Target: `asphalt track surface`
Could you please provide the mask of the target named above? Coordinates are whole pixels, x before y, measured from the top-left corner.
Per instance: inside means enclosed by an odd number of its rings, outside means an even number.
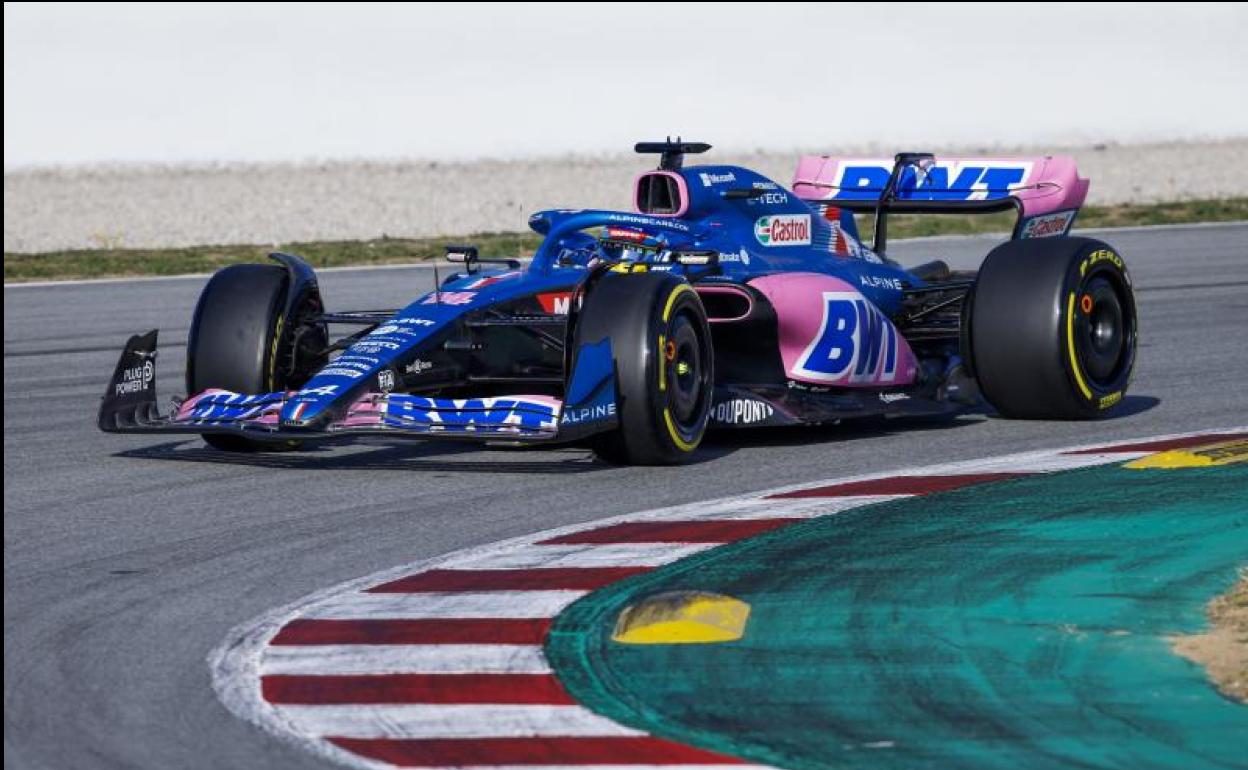
[[[130,333],[161,327],[162,355],[158,367],[162,397],[177,392],[189,315],[204,278],[5,289],[4,763],[6,768],[314,767],[321,761],[271,738],[229,714],[212,693],[205,657],[235,624],[337,582],[457,549],[539,530],[657,507],[835,476],[1075,444],[1241,424],[1247,411],[1248,224],[1115,231],[1104,236],[1125,255],[1137,288],[1141,312],[1141,352],[1131,393],[1116,418],[1093,423],[1012,422],[980,415],[870,425],[732,433],[711,439],[696,464],[667,470],[601,466],[580,449],[488,450],[430,442],[391,446],[361,443],[287,455],[236,457],[203,449],[196,438],[111,437],[94,429],[95,410],[122,343]],[[412,269],[331,272],[321,278],[327,302],[335,309],[393,306],[430,287],[429,271]],[[993,243],[981,237],[896,243],[891,254],[908,265],[937,256],[972,267]]]

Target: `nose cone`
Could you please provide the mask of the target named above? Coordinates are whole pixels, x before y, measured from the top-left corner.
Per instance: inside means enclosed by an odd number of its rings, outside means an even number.
[[[280,416],[280,422],[285,427],[307,427],[315,424],[342,392],[338,384],[316,384],[319,375],[306,387],[284,403]]]

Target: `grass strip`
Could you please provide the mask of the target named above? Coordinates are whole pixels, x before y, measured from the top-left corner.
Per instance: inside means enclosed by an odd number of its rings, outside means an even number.
[[[212,245],[177,248],[143,249],[110,248],[54,251],[39,253],[3,253],[5,283],[117,277],[163,276],[211,272],[232,263],[263,261],[268,252],[278,250],[298,254],[317,267],[358,266],[417,262],[442,257],[444,244],[464,242],[476,244],[483,256],[531,256],[542,238],[534,233],[481,233],[463,236],[300,242],[264,245]],[[1085,207],[1078,216],[1077,227],[1088,228],[1248,220],[1248,197],[1158,204],[1131,204]],[[889,218],[889,239],[926,236],[1010,232],[1015,216],[1008,212],[989,215],[895,215]],[[870,216],[861,218],[864,237],[870,232]]]

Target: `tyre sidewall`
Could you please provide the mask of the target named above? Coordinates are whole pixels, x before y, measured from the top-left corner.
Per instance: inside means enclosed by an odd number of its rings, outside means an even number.
[[[188,338],[187,361],[187,388],[190,395],[211,388],[219,388],[245,394],[271,392],[282,385],[278,380],[278,349],[284,333],[283,304],[287,287],[285,270],[277,266],[247,264],[230,266],[214,274],[201,294],[194,313]]]
[[[985,260],[973,289],[967,349],[983,395],[1003,416],[1038,419],[1084,419],[1097,416],[1121,402],[1133,370],[1138,330],[1135,303],[1126,266],[1118,252],[1103,242],[1087,238],[1065,237],[1009,242],[993,250]],[[1077,294],[1087,280],[1102,275],[1117,287],[1127,328],[1123,364],[1115,377],[1100,384],[1088,376],[1076,352]]]
[[[1097,416],[1121,403],[1132,376],[1138,340],[1138,320],[1133,289],[1125,262],[1115,249],[1101,241],[1086,239],[1090,241],[1076,251],[1077,258],[1070,261],[1062,296],[1062,335],[1063,365],[1072,386],[1082,414],[1089,417]],[[1100,382],[1089,376],[1075,350],[1080,311],[1080,289],[1097,277],[1106,278],[1114,288],[1121,305],[1126,328],[1125,348],[1121,355],[1122,361],[1113,377]]]
[[[709,326],[699,298],[688,283],[668,273],[607,275],[587,296],[577,332],[578,341],[593,343],[609,335],[616,367],[618,429],[590,440],[598,454],[611,462],[652,465],[673,464],[689,460],[702,439],[710,413],[714,376]],[[688,430],[682,430],[669,411],[663,349],[671,322],[682,316],[690,321],[700,341],[702,390]]]
[[[289,281],[285,269],[279,266],[245,264],[228,267],[214,274],[201,294],[194,313],[188,338],[186,379],[189,396],[214,387],[245,394],[269,393],[285,387],[279,364],[280,349],[289,331],[285,328],[284,303]],[[299,444],[290,441],[266,442],[229,434],[203,434],[204,440],[213,447],[231,451],[279,450],[295,448]]]

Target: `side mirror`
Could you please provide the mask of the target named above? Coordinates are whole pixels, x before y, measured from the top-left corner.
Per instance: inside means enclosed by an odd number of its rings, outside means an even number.
[[[477,247],[469,245],[453,245],[449,244],[445,246],[445,255],[447,260],[454,263],[460,263],[466,265],[471,272],[472,265],[479,261],[479,253]]]
[[[519,260],[496,258],[480,258],[477,247],[469,245],[449,245],[444,246],[446,259],[453,263],[463,264],[467,273],[471,274],[477,272],[480,264],[484,263],[505,265],[510,269],[516,270],[521,268],[522,264]]]

